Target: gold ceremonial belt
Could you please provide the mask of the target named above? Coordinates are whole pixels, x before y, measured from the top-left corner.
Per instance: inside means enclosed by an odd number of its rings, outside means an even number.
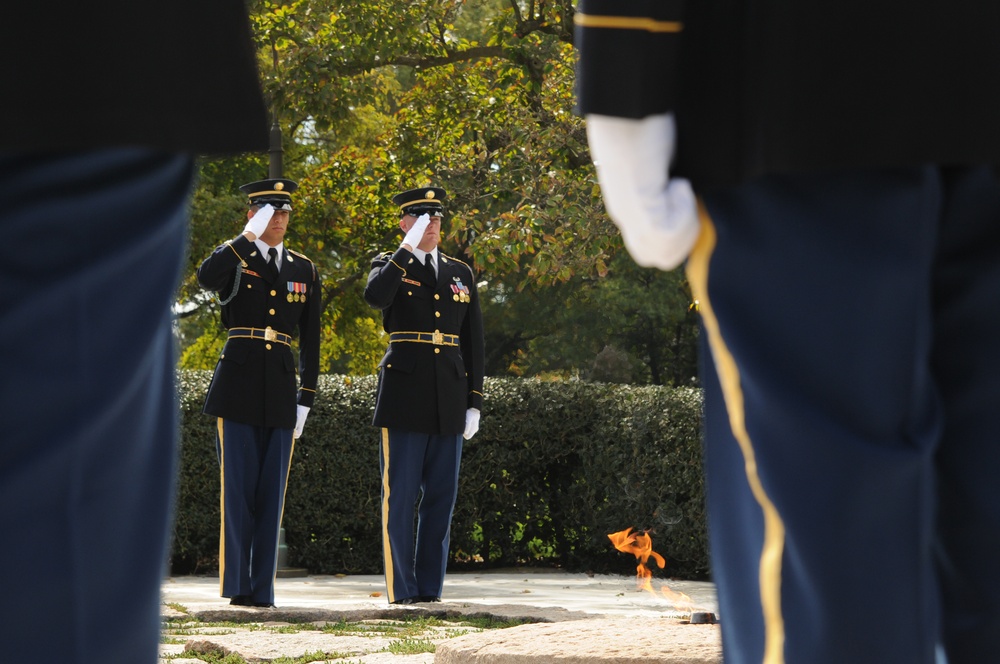
[[[451,346],[458,346],[459,335],[445,334],[438,332],[429,333],[425,332],[394,332],[390,334],[390,342],[407,342],[428,343],[436,345]]]
[[[291,339],[290,335],[278,332],[269,327],[263,329],[251,327],[235,327],[229,329],[228,338],[247,338],[258,339],[268,341],[275,341],[286,345],[290,345]]]

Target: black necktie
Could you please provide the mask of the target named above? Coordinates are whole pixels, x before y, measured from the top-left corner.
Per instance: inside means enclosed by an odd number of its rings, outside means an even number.
[[[431,274],[432,282],[436,284],[436,272],[434,268],[434,263],[432,254],[428,253],[425,256],[425,265]]]
[[[277,264],[277,248],[271,247],[268,251],[269,256],[268,267],[272,283],[277,281],[279,272]]]

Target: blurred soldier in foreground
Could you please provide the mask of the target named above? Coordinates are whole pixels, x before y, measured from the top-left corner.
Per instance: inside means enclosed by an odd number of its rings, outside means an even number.
[[[27,3],[16,6],[17,26],[0,43],[6,101],[0,110],[0,184],[6,200],[0,223],[8,250],[0,266],[0,340],[4,349],[0,404],[4,430],[0,453],[0,581],[6,603],[0,633],[3,661],[32,662],[43,659],[64,664],[151,663],[158,661],[161,583],[164,576],[177,464],[178,413],[171,309],[183,262],[195,156],[267,149],[268,126],[245,7],[239,0],[122,3],[97,0],[85,3]]]
[[[995,413],[1000,393],[1000,185],[991,166],[1000,162],[1000,39],[1000,4],[981,2],[896,4],[878,0],[798,3],[781,0],[627,1],[581,0],[578,7],[579,98],[606,206],[633,257],[642,265],[671,269],[685,260],[710,350],[703,378],[710,539],[727,663],[932,663],[943,650],[951,664],[994,661],[1000,649],[1000,422]]]

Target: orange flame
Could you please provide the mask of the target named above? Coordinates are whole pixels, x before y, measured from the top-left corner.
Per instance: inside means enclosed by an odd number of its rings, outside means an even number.
[[[653,558],[657,566],[662,570],[665,566],[665,559],[659,554],[652,550],[651,538],[646,531],[633,534],[631,528],[607,535],[615,548],[620,551],[633,554],[639,561],[637,568],[637,589],[648,591],[655,594],[652,584],[652,572],[647,565],[648,558]],[[693,603],[689,596],[681,592],[675,592],[665,584],[659,589],[666,599],[672,602],[678,611],[692,611]]]

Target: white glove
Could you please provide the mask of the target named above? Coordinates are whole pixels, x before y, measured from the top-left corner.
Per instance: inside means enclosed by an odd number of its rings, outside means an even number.
[[[249,232],[253,234],[258,238],[267,230],[269,222],[273,215],[274,209],[271,204],[266,204],[257,211],[249,220],[244,228],[244,232]]]
[[[637,264],[671,271],[682,263],[691,251],[699,232],[696,199],[689,182],[683,179],[670,180],[668,174],[675,147],[675,121],[672,113],[637,120],[597,115],[586,115],[588,141],[607,211],[621,231],[625,246]]]
[[[418,217],[416,221],[406,234],[400,246],[408,244],[411,248],[416,248],[422,239],[427,227],[430,222],[430,218],[429,214],[425,213]]]
[[[480,411],[475,408],[469,408],[466,412],[466,422],[463,437],[467,440],[471,439],[479,429],[480,415]]]
[[[297,405],[297,414],[295,427],[293,433],[293,438],[297,439],[301,437],[306,419],[311,408],[301,405]]]

